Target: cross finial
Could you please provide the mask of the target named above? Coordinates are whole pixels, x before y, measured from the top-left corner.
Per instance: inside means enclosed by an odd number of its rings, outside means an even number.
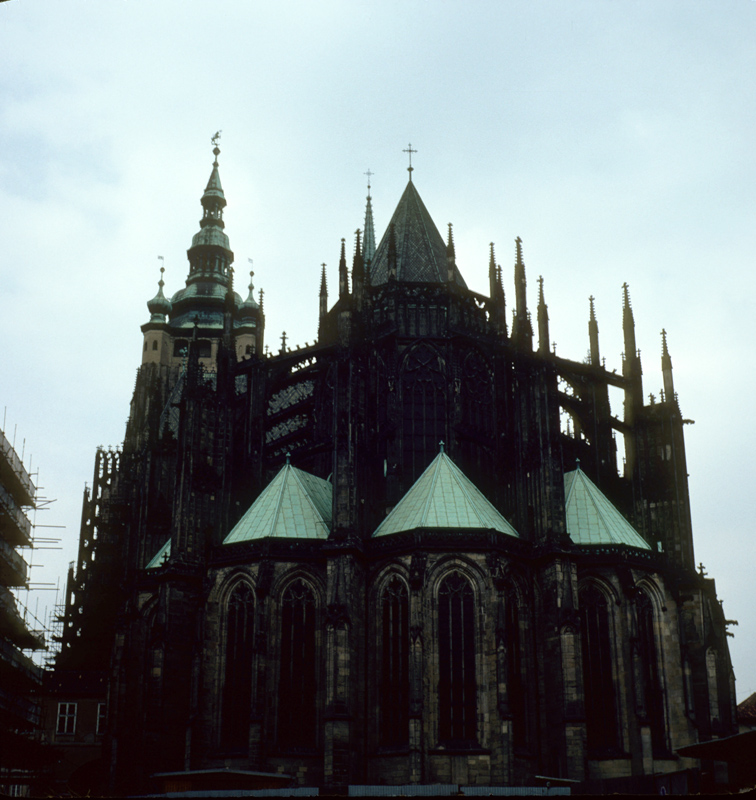
[[[368,187],[368,196],[370,196],[371,182],[371,178],[374,173],[369,169],[364,173],[367,176],[368,180],[367,189]]]
[[[417,152],[417,150],[412,148],[411,143],[408,143],[408,148],[403,150],[403,152],[408,153],[409,157],[409,163],[408,170],[410,177],[410,182],[412,179],[412,173],[413,169],[411,161],[412,157],[412,154]]]
[[[286,352],[286,348],[287,336],[286,332],[284,331],[281,336],[281,351],[282,353]]]

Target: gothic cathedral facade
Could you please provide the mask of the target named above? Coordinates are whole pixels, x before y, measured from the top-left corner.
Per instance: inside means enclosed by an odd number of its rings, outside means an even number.
[[[514,310],[508,326],[502,275],[491,246],[488,296],[470,291],[457,265],[451,227],[444,241],[411,178],[377,246],[370,200],[349,267],[342,239],[337,300],[330,305],[323,270],[316,344],[266,352],[263,300],[236,294],[216,149],[199,228],[190,246],[187,284],[169,300],[160,289],[152,301],[123,448],[97,451],[94,484],[85,496],[78,566],[70,573],[61,665],[107,669],[109,686],[104,758],[114,790],[131,793],[148,788],[151,775],[173,771],[227,768],[288,775],[299,785],[339,790],[351,784],[429,784],[528,785],[538,775],[571,780],[646,775],[696,766],[675,753],[682,746],[735,732],[735,695],[724,617],[712,580],[695,570],[683,429],[666,340],[662,341],[663,397],[645,403],[628,288],[623,307],[625,350],[622,375],[603,368],[592,300],[589,324],[590,355],[584,362],[561,358],[549,346],[548,314],[541,282],[535,333],[528,310],[522,242],[516,240]],[[612,416],[609,387],[624,391],[624,417]],[[625,471],[618,473],[616,435],[624,439]]]

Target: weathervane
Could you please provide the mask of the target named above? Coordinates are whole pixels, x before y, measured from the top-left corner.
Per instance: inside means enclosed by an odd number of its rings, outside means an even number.
[[[412,153],[416,153],[419,152],[415,149],[413,149],[411,144],[412,143],[408,144],[408,148],[402,151],[409,154],[409,164],[408,171],[410,175],[410,182],[412,179],[412,174],[413,168],[411,163]]]
[[[211,143],[212,143],[214,147],[217,147],[221,136],[222,131],[218,130],[213,136],[211,139]]]

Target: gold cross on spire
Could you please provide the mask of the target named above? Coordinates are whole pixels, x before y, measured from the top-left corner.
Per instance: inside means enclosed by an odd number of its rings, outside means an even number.
[[[408,170],[410,177],[410,182],[412,179],[412,173],[413,169],[411,161],[413,153],[417,153],[417,150],[412,148],[411,143],[409,143],[408,148],[403,150],[403,152],[408,153],[409,157],[409,163]]]

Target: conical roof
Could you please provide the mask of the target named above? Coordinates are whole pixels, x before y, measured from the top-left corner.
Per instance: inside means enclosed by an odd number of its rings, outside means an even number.
[[[326,539],[329,533],[332,516],[332,485],[327,481],[294,467],[287,463],[263,491],[224,540],[224,545],[260,539],[268,537]]]
[[[647,542],[628,522],[591,480],[579,469],[564,474],[566,518],[567,531],[573,542],[578,545],[625,545],[641,549],[651,549]]]
[[[412,181],[409,181],[371,262],[370,275],[372,285],[379,285],[388,282],[389,232],[393,223],[395,230],[397,257],[396,280],[410,282],[447,282],[447,265],[446,246]],[[456,284],[466,288],[465,282],[455,265],[454,276]]]
[[[442,450],[372,535],[376,537],[418,529],[468,529],[495,530],[510,536],[519,537],[518,533],[453,462]]]

